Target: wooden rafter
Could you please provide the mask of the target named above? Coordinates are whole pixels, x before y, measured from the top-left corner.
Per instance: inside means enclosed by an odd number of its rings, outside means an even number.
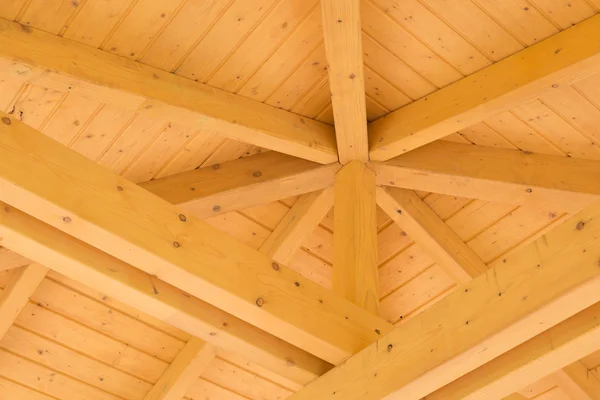
[[[331,365],[249,324],[162,281],[56,229],[6,204],[0,203],[0,233],[8,247],[84,285],[93,286],[105,294],[206,341],[217,347],[233,352],[300,385],[305,385],[328,370]]]
[[[309,234],[313,232],[326,215],[333,205],[333,188],[331,187],[320,191],[306,194],[300,197],[260,248],[259,251],[272,258],[277,262],[284,264],[289,263],[305,237]]]
[[[19,254],[13,252],[8,249],[4,248],[0,248],[0,271],[4,271],[15,268],[25,266],[31,263],[31,261]]]
[[[324,39],[329,69],[329,80],[333,109],[339,158],[340,162],[345,165],[352,160],[356,160],[364,162],[368,162],[368,143],[364,67],[363,59],[360,5],[360,0],[322,0],[321,5],[323,20]]]
[[[369,165],[376,172],[378,185],[401,187],[450,195],[518,205],[528,205],[547,210],[571,212],[578,212],[600,197],[600,162],[593,160],[576,159],[567,157],[525,153],[517,150],[503,149],[446,142],[436,142],[383,163],[375,162]]]
[[[575,361],[588,355],[600,348],[600,327],[597,322],[600,317],[600,304],[596,304],[590,307],[498,357],[486,364],[465,375],[427,396],[427,400],[440,400],[479,399],[499,400],[520,389],[530,385]]]
[[[44,135],[4,114],[0,114],[0,199],[49,224],[187,292],[332,363],[340,362],[393,329],[392,325],[374,316],[258,252],[201,221],[181,213],[176,207],[52,140]],[[231,279],[241,275],[244,279]]]
[[[375,174],[359,161],[351,161],[338,173],[335,184],[334,213],[334,258],[332,287],[335,293],[351,301],[378,316],[379,302],[376,205],[375,188]]]
[[[600,36],[600,16],[595,16],[547,39],[531,46],[511,56],[383,117],[369,125],[370,153],[371,160],[387,160],[436,140],[481,121],[487,117],[509,109],[548,90],[577,81],[600,71],[600,42],[588,39]]]
[[[7,287],[0,293],[0,339],[4,336],[32,295],[47,274],[48,269],[40,264],[33,263],[18,270],[17,270]]]
[[[600,382],[595,375],[590,373],[586,367],[581,362],[577,361],[567,366],[553,375],[558,385],[571,399],[584,400],[600,400]]]
[[[204,218],[271,202],[290,197],[323,189],[333,185],[335,176],[341,166],[337,163],[325,166],[310,161],[272,152],[268,152],[254,156],[231,161],[208,168],[204,168],[169,176],[143,183],[140,186],[173,204],[178,205],[182,211],[190,213],[199,218]]]
[[[490,265],[490,270],[462,287],[423,313],[406,322],[397,329],[370,346],[292,396],[293,400],[316,399],[374,400],[390,396],[401,398],[420,398],[445,385],[599,301],[600,297],[600,269],[597,262],[600,257],[600,244],[597,239],[600,232],[600,202],[577,214],[557,228],[515,253]]]
[[[226,137],[325,164],[337,161],[337,151],[333,127],[239,96],[148,66],[75,42],[5,20],[0,19],[0,58],[4,58],[4,65],[22,79],[67,92],[77,93],[149,116],[173,121],[191,128],[216,132]]]
[[[459,283],[465,283],[476,277],[487,270],[487,266],[446,224],[431,208],[421,200],[417,194],[410,190],[395,188],[377,188],[377,203],[388,215],[391,219],[398,223],[417,244]]]
[[[196,381],[212,361],[216,354],[216,349],[212,346],[201,340],[196,338],[191,338],[175,359],[169,366],[165,372],[153,387],[144,400],[181,400],[189,389]]]

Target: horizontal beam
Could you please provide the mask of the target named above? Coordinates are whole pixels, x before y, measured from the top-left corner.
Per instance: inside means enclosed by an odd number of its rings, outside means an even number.
[[[487,266],[414,191],[397,188],[379,188],[377,190],[377,203],[388,216],[397,223],[410,237],[416,243],[436,262],[443,268],[459,283],[465,283],[476,277],[487,270]]]
[[[325,166],[306,160],[274,152],[267,152],[261,154],[227,162],[210,167],[189,171],[142,183],[140,186],[199,218],[204,218],[275,201],[323,189],[333,185],[336,173],[342,167],[337,163]]]
[[[576,159],[567,157],[528,153],[516,150],[494,148],[440,141],[428,145],[388,161],[371,163],[370,167],[376,172],[378,185],[400,187],[449,195],[519,205],[527,205],[546,210],[570,212],[578,212],[600,197],[600,162],[593,160]]]
[[[563,224],[517,252],[491,264],[489,270],[457,290],[422,313],[407,321],[393,331],[290,397],[291,400],[319,399],[324,400],[378,400],[384,398],[413,399],[422,398],[590,306],[600,301],[600,243],[597,239],[600,234],[600,202],[595,204],[567,220]]]
[[[184,396],[189,388],[195,383],[214,359],[216,355],[216,348],[197,338],[192,337],[169,366],[161,377],[146,396],[143,400],[181,400]]]
[[[2,339],[21,311],[47,274],[48,269],[41,265],[34,263],[15,271],[16,272],[7,286],[0,294],[0,339]]]
[[[600,16],[595,16],[549,38],[533,45],[513,55],[379,119],[369,125],[370,153],[371,160],[387,160],[436,140],[479,122],[490,116],[500,113],[561,85],[566,85],[600,72],[600,42],[588,39],[600,36]]]
[[[111,255],[262,329],[331,363],[339,363],[393,329],[392,325],[372,315],[315,283],[202,221],[181,213],[178,208],[67,148],[5,114],[0,113],[0,200],[5,202]]]
[[[512,393],[532,384],[545,377],[592,353],[600,348],[600,303],[597,303],[524,343],[511,350],[427,396],[427,400],[472,400],[477,399],[500,400]]]
[[[0,18],[0,58],[14,62],[9,67],[18,78],[60,90],[72,92],[132,110],[144,115],[167,120],[196,129],[215,132],[229,138],[325,164],[337,161],[334,127],[236,95],[97,49]]]
[[[12,249],[84,285],[93,287],[105,294],[218,347],[239,355],[300,385],[305,385],[330,369],[330,365],[290,344],[172,286],[99,250],[4,203],[0,203],[0,233],[6,245]]]

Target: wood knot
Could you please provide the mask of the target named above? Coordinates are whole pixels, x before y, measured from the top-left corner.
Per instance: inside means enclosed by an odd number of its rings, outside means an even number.
[[[531,188],[527,188],[526,191],[528,193],[532,193],[532,189]]]
[[[262,172],[260,171],[255,171],[254,173],[253,171],[253,176],[257,178],[261,177],[262,176]]]
[[[63,222],[68,223],[70,223],[72,221],[70,217],[66,216],[68,217],[64,217],[63,220]]]
[[[8,117],[2,117],[2,122],[7,125],[11,125],[11,119]]]
[[[212,210],[214,211],[212,212],[218,212],[222,209],[221,208],[219,205],[215,205]]]
[[[187,219],[185,215],[183,214],[179,214],[179,217],[180,221],[185,222],[186,222]]]
[[[173,247],[178,248],[180,247],[180,243],[176,241],[174,242],[173,243]]]
[[[279,271],[280,268],[279,265],[275,262],[272,263],[272,267],[275,271]]]
[[[585,222],[581,221],[576,225],[576,230],[582,230],[585,225]]]
[[[392,343],[391,345],[390,343],[387,347],[387,351],[390,352],[392,351],[393,347]]]
[[[123,191],[124,190],[122,186],[120,186],[120,185],[116,187],[118,191]]]
[[[258,298],[256,301],[256,305],[259,307],[262,307],[263,306],[265,302],[263,298]]]

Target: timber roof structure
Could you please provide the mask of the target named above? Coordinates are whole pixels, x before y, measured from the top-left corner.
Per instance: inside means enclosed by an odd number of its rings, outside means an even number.
[[[600,400],[600,14],[600,0],[0,0],[0,400],[447,400],[470,399]]]

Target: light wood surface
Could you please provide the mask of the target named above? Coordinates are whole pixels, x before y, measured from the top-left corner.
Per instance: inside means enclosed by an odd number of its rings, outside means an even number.
[[[586,39],[597,35],[600,31],[599,17],[593,17],[567,30],[488,67],[462,80],[380,119],[369,125],[370,155],[371,160],[387,160],[441,138],[493,115],[509,109],[528,99],[534,98],[548,90],[570,84],[599,72],[600,47],[595,43]]]
[[[353,302],[373,314],[378,315],[379,309],[377,258],[377,235],[375,181],[375,174],[363,164],[357,161],[351,161],[336,175],[334,209],[334,257],[332,286],[334,293]]]
[[[339,362],[367,345],[379,336],[392,330],[390,325],[320,287],[284,266],[273,268],[273,260],[191,216],[182,215],[174,206],[73,152],[3,113],[2,118],[8,118],[13,122],[0,124],[0,144],[2,179],[2,200],[10,204],[19,204],[22,210],[84,241],[222,309],[332,363]],[[240,274],[246,277],[243,281],[230,279]],[[23,171],[37,171],[35,176]],[[36,159],[25,156],[36,153]]]
[[[199,218],[206,218],[224,213],[235,211],[323,189],[333,185],[335,175],[341,166],[337,163],[327,166],[273,152],[269,152],[257,155],[214,165],[210,168],[203,168],[145,182],[139,186],[180,207],[180,209]]]
[[[81,94],[100,93],[96,99],[119,105],[148,116],[173,119],[178,123],[192,128],[214,131],[227,137],[324,163],[331,163],[338,159],[332,130],[328,126],[204,85],[166,73],[160,70],[131,61],[29,28],[24,29],[18,24],[0,20],[2,48],[1,57],[19,62],[11,67],[18,74],[29,80],[75,91]],[[55,74],[45,74],[46,70],[55,71]],[[64,61],[73,59],[79,60],[74,63]]]
[[[216,349],[202,340],[192,337],[158,381],[143,400],[179,400],[185,395],[188,390],[203,373],[214,359],[216,354]]]
[[[459,283],[466,283],[486,271],[488,267],[413,191],[396,188],[377,188],[377,204],[387,213],[390,218],[399,224],[418,245],[422,248]]]
[[[36,263],[33,263],[14,271],[13,277],[0,295],[0,339],[4,336],[17,317],[48,272],[48,268]]]
[[[376,172],[378,184],[388,186],[396,186],[457,196],[511,204],[533,206],[543,209],[577,212],[597,199],[600,192],[600,185],[598,180],[600,165],[592,160],[585,160],[539,154],[531,154],[514,150],[500,149],[447,142],[437,142],[383,163],[371,163],[370,167]]]
[[[328,64],[329,84],[333,106],[333,112],[336,129],[336,136],[340,162],[345,165],[352,160],[368,162],[367,112],[365,96],[365,76],[364,71],[361,27],[360,0],[322,0],[321,5],[323,20],[324,40]]]
[[[419,398],[449,383],[460,376],[533,337],[541,332],[593,304],[598,300],[592,293],[598,293],[599,271],[597,263],[599,251],[595,246],[596,217],[599,205],[595,204],[515,254],[493,264],[490,271],[468,283],[429,310],[415,317],[386,337],[372,345],[323,377],[292,396],[294,400],[318,398],[377,399],[392,395]],[[407,343],[416,343],[408,348],[402,346]],[[402,376],[398,375],[397,370],[403,370]],[[378,379],[371,379],[376,372]]]

